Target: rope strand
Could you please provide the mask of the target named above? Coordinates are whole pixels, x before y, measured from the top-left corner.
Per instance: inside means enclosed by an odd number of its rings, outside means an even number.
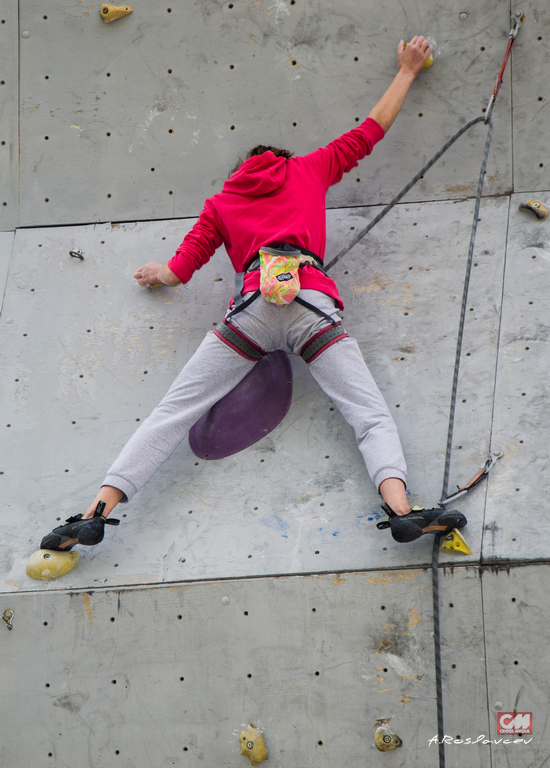
[[[325,268],[326,273],[355,245],[392,209],[425,174],[446,151],[467,131],[474,125],[485,120],[485,116],[480,116],[467,123],[449,139],[446,143],[413,178],[377,215],[373,220],[350,241],[329,263]]]

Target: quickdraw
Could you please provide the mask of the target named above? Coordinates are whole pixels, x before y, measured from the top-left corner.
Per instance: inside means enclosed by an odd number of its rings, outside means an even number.
[[[497,77],[497,80],[486,109],[485,122],[489,122],[496,99],[503,81],[503,75],[515,41],[523,20],[523,13],[519,9],[512,18],[512,27],[509,34],[508,44],[507,47],[502,65]]]
[[[490,455],[482,467],[478,471],[470,481],[461,487],[457,485],[457,491],[454,493],[439,501],[439,504],[443,506],[455,501],[466,494],[486,477],[489,472],[499,459],[504,455],[501,451]]]

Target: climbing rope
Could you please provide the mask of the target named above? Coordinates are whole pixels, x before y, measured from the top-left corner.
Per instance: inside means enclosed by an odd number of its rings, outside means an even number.
[[[463,337],[468,294],[477,226],[479,219],[479,211],[488,157],[493,131],[493,123],[489,119],[489,127],[486,140],[474,209],[464,284],[455,358],[455,362],[452,386],[450,410],[446,451],[444,474],[441,500],[447,499],[448,491],[451,453],[459,371]]]
[[[463,291],[461,310],[457,340],[451,397],[443,483],[441,499],[444,500],[448,494],[451,455],[459,372],[467,302],[477,226],[479,219],[479,212],[488,156],[493,134],[493,122],[489,119],[489,126],[484,149],[474,210]],[[440,535],[436,534],[434,538],[432,554],[432,586],[434,630],[434,643],[437,707],[439,756],[440,768],[445,768],[442,680],[439,605],[439,585],[438,572]]]
[[[380,211],[378,215],[346,245],[326,267],[325,271],[329,270],[385,216],[424,175],[443,154],[467,131],[474,125],[483,121],[489,125],[484,149],[475,202],[468,254],[457,340],[449,416],[443,483],[440,506],[448,496],[448,488],[458,381],[467,302],[479,212],[489,152],[493,134],[492,111],[503,80],[503,75],[521,24],[521,12],[516,12],[510,33],[504,59],[484,115],[478,117],[468,122],[448,141],[398,194]],[[432,596],[436,694],[439,760],[439,768],[445,768],[445,757],[441,652],[439,582],[439,558],[440,534],[435,534],[432,553]]]
[[[464,284],[455,358],[446,449],[443,485],[441,499],[444,500],[448,494],[448,487],[458,381],[467,302],[475,240],[479,218],[479,211],[488,157],[493,131],[493,123],[489,118],[489,127],[486,140],[476,196]],[[440,534],[435,534],[432,552],[432,591],[434,638],[438,734],[439,758],[440,768],[445,768],[445,763],[442,678],[441,663],[439,592],[439,556]]]

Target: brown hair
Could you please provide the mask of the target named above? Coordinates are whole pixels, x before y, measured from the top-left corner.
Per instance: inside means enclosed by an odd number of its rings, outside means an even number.
[[[260,155],[268,151],[272,152],[275,156],[289,159],[295,154],[288,150],[260,144],[251,149],[245,156],[244,160],[240,159],[230,173],[230,176],[237,171],[244,162],[254,156]]]

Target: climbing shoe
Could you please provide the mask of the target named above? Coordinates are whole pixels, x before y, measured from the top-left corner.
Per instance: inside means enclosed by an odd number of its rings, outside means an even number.
[[[102,513],[106,505],[100,501],[97,506],[92,518],[84,519],[82,514],[71,517],[66,520],[66,524],[55,528],[42,539],[40,548],[61,551],[69,551],[75,544],[92,545],[100,543],[104,537],[105,524],[112,525],[119,525],[120,520],[103,517]]]
[[[393,538],[400,543],[404,543],[412,541],[427,533],[442,534],[448,534],[454,529],[460,529],[467,525],[467,519],[462,513],[456,510],[448,510],[440,507],[429,509],[414,506],[408,515],[399,516],[386,504],[382,504],[382,508],[388,514],[389,520],[378,523],[376,528],[383,529],[390,527]]]

